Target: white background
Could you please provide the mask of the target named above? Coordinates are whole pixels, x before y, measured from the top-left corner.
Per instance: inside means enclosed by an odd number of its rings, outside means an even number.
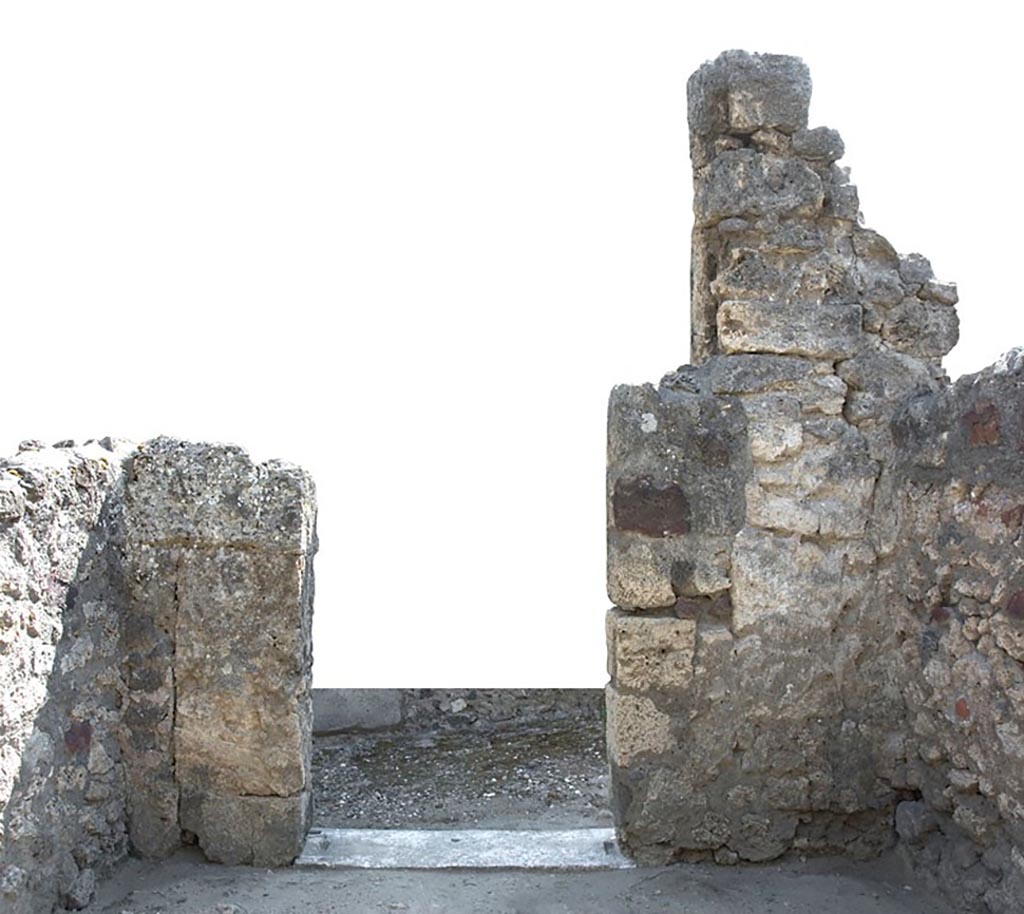
[[[987,3],[963,4],[955,17],[938,4],[757,3],[377,2],[362,3],[6,3],[0,13],[0,355],[3,383],[0,452],[24,439],[174,436],[242,442],[260,457],[279,456],[307,465],[319,482],[321,550],[317,563],[315,683],[319,686],[598,686],[604,677],[604,410],[613,383],[650,381],[687,360],[690,197],[683,86],[690,71],[728,46],[802,55],[816,80],[811,122],[840,129],[867,221],[902,250],[927,253],[939,277],[960,282],[962,341],[947,363],[952,376],[979,369],[1024,337],[1017,287],[1021,143],[1019,33]]]

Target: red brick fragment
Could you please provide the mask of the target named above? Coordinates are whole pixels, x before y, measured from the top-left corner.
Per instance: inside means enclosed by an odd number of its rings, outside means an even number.
[[[76,754],[87,751],[91,748],[92,730],[91,724],[87,721],[76,721],[71,724],[64,735],[65,745],[69,752]]]
[[[993,445],[999,443],[1000,437],[999,415],[996,406],[991,403],[981,403],[971,408],[962,417],[967,430],[970,444],[974,446]]]

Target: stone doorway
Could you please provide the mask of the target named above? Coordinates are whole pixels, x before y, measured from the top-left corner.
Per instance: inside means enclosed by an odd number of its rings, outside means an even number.
[[[573,689],[467,689],[329,690],[314,690],[314,734],[312,772],[314,802],[313,827],[360,828],[413,828],[552,829],[607,828],[613,825],[609,804],[602,690]]]

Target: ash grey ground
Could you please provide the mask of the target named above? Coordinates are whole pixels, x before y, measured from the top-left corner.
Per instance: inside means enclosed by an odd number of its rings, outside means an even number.
[[[897,861],[891,858],[860,865],[846,860],[821,859],[760,866],[726,868],[709,865],[682,865],[649,869],[566,874],[494,871],[430,872],[401,871],[260,869],[205,864],[200,854],[186,851],[156,865],[133,860],[121,866],[114,879],[103,885],[91,910],[97,914],[324,914],[328,912],[442,912],[446,914],[628,914],[633,911],[648,914],[860,914],[952,914],[952,908],[910,883]]]
[[[691,914],[742,914],[756,912],[863,914],[946,914],[950,910],[912,881],[894,856],[860,866],[843,860],[788,861],[780,865],[730,868],[705,865],[583,872],[539,872],[494,869],[437,871],[227,867],[208,864],[193,850],[158,864],[129,860],[102,886],[91,909],[98,914],[308,914],[323,912],[444,912],[448,914],[554,914],[558,912],[687,912]],[[381,726],[377,731],[340,733],[316,738],[313,767],[317,826],[552,829],[603,825],[609,822],[601,692],[592,690],[421,690],[361,695],[357,726]]]

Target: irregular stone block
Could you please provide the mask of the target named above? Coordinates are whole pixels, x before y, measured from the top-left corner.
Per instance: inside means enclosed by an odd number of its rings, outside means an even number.
[[[920,286],[932,279],[934,275],[930,261],[918,252],[899,257],[898,271],[902,280],[910,286]]]
[[[609,400],[608,442],[609,528],[654,537],[680,535],[687,532],[717,535],[734,532],[742,523],[742,480],[749,474],[749,459],[744,413],[712,396],[646,385],[637,387],[616,386]]]
[[[210,861],[229,865],[249,864],[262,867],[286,866],[291,864],[301,851],[311,818],[311,794],[306,790],[294,796],[242,796],[183,790],[181,802],[181,823],[183,828],[197,835],[201,849]]]
[[[799,130],[794,133],[792,139],[792,151],[797,155],[816,161],[833,162],[841,158],[846,150],[842,139],[837,130],[826,127],[818,127],[810,130]]]
[[[755,481],[747,486],[747,518],[751,525],[770,530],[811,535],[818,533],[820,524],[819,516],[805,504],[805,500],[801,497],[781,495],[764,489]]]
[[[608,536],[607,580],[609,600],[623,609],[647,609],[671,607],[681,595],[690,597],[719,594],[729,586],[729,567],[732,538],[692,535],[655,539],[611,530]]]
[[[726,301],[719,308],[717,318],[719,343],[726,352],[765,352],[835,359],[852,357],[861,346],[861,308],[855,304],[813,305],[798,303]]]
[[[166,546],[228,544],[259,546],[271,550],[304,554],[311,547],[315,533],[315,489],[311,477],[300,468],[278,460],[256,464],[242,448],[230,445],[186,442],[160,437],[141,446],[132,463],[132,476],[128,491],[128,537],[135,542]]]
[[[707,172],[697,184],[694,200],[695,215],[699,226],[708,227],[728,218],[753,218],[771,216],[776,218],[813,217],[821,212],[824,202],[824,190],[820,176],[808,165],[798,160],[762,154],[749,148],[721,153],[707,167]]]
[[[801,276],[795,270],[785,268],[777,259],[770,259],[756,251],[740,248],[734,248],[730,264],[721,267],[710,285],[711,291],[718,300],[757,298],[766,298],[770,300],[781,300],[794,296]]]
[[[613,682],[618,688],[639,690],[684,688],[693,676],[693,662],[696,634],[696,624],[693,620],[632,614],[616,610],[610,610],[607,617],[607,631],[609,643],[609,672]]]
[[[607,576],[607,591],[610,602],[618,606],[628,608],[658,608],[672,606],[677,598],[672,586],[671,558],[656,545],[637,538],[614,537],[609,534],[608,543]]]
[[[811,92],[810,74],[806,66],[799,58],[768,54],[751,54],[744,51],[726,51],[713,62],[706,63],[690,77],[687,87],[688,114],[695,165],[700,165],[707,154],[706,147],[709,140],[723,133],[750,134],[765,128],[789,134],[806,126]]]
[[[736,536],[732,562],[733,585],[732,590],[734,631],[741,632],[770,620],[794,627],[829,629],[842,608],[842,567],[840,554],[796,537],[780,535],[753,528],[746,528]]]
[[[941,283],[932,279],[925,282],[919,292],[921,298],[947,306],[955,306],[959,300],[957,288],[955,283]]]
[[[21,518],[25,510],[25,494],[17,478],[9,473],[0,477],[0,522],[12,522]]]
[[[640,756],[661,754],[675,747],[671,716],[659,710],[651,699],[645,696],[622,692],[612,686],[607,686],[606,694],[608,754],[612,764],[622,767],[628,765]]]
[[[171,754],[153,751],[130,756],[127,781],[127,802],[129,838],[134,852],[145,859],[163,859],[181,847],[181,828],[179,822],[180,791],[175,781]]]
[[[717,355],[708,360],[707,368],[711,392],[718,394],[737,394],[779,389],[790,390],[793,384],[813,374],[815,366],[813,361],[799,357],[761,354],[736,354],[732,355]]]
[[[402,692],[397,689],[328,689],[312,689],[314,734],[328,734],[352,731],[367,731],[392,728],[402,723]]]
[[[852,390],[870,394],[877,408],[872,410],[871,416],[881,415],[884,410],[891,411],[898,402],[912,396],[935,391],[939,386],[927,366],[914,357],[898,352],[866,348],[853,357],[838,363],[836,371]]]
[[[890,348],[924,359],[939,359],[953,349],[959,337],[959,319],[954,308],[909,297],[890,310],[883,320],[880,334]]]
[[[756,461],[771,462],[796,453],[801,449],[803,442],[803,427],[801,421],[801,404],[798,398],[788,394],[770,393],[742,398],[743,407],[748,416],[748,435],[752,458]]]
[[[286,553],[221,548],[184,550],[179,568],[176,673],[177,704],[175,724],[176,779],[186,789],[212,790],[222,794],[289,796],[307,788],[305,762],[310,752],[312,712],[308,678],[309,637],[308,620],[303,617],[306,583],[306,558]]]

